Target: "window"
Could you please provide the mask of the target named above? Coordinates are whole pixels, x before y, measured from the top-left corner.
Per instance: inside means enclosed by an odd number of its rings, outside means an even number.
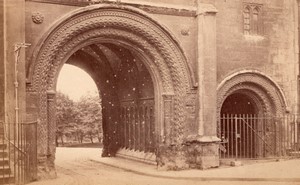
[[[256,4],[244,4],[243,14],[244,28],[244,34],[247,35],[261,35],[262,33],[262,17],[261,15],[262,5]]]

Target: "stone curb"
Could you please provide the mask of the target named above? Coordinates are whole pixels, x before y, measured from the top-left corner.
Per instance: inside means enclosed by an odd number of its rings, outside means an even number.
[[[111,167],[116,168],[129,172],[135,173],[135,174],[147,176],[152,177],[168,179],[184,180],[203,181],[263,181],[282,182],[300,182],[300,178],[269,178],[243,177],[187,177],[189,176],[184,177],[172,176],[164,175],[160,175],[154,174],[150,172],[145,172],[129,168],[123,167],[97,160],[93,159],[90,159],[90,161],[98,163]]]

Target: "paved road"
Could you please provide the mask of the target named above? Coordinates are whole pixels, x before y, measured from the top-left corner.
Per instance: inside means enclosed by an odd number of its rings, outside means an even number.
[[[56,160],[58,179],[36,182],[30,183],[30,185],[89,185],[178,185],[199,185],[229,185],[240,184],[247,185],[251,184],[258,185],[300,185],[300,183],[284,182],[256,182],[218,181],[206,181],[184,180],[177,180],[169,178],[159,178],[140,175],[132,172],[126,171],[116,168],[107,166],[99,163],[90,161],[88,156],[94,155],[100,153],[100,151],[96,149],[92,149],[84,148],[86,149],[72,148],[57,148],[57,158]]]

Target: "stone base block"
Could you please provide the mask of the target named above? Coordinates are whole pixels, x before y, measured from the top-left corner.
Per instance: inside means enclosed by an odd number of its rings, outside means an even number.
[[[231,161],[230,164],[232,166],[241,166],[242,164],[242,162],[240,161]]]
[[[219,144],[214,142],[210,143],[204,143],[196,142],[194,143],[186,143],[182,145],[164,146],[160,146],[157,155],[157,163],[159,169],[168,170],[174,170],[195,169],[205,169],[218,167],[220,165],[218,148]]]
[[[54,163],[54,157],[40,156],[38,158],[37,180],[46,179],[53,179],[57,177],[56,171]]]

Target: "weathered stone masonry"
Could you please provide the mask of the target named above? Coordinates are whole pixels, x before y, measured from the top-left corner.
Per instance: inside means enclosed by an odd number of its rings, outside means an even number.
[[[87,71],[96,82],[103,102],[104,156],[120,156],[147,162],[156,163],[160,168],[176,170],[192,168],[204,169],[219,166],[219,155],[218,120],[224,100],[235,93],[245,95],[255,103],[259,113],[277,115],[287,113],[298,113],[299,98],[298,87],[299,64],[298,55],[298,6],[295,0],[282,1],[252,0],[229,1],[207,0],[175,0],[171,2],[166,0],[146,0],[141,2],[125,0],[120,1],[108,0],[98,2],[89,0],[4,0],[0,7],[6,11],[0,11],[1,24],[6,26],[0,33],[0,72],[0,105],[0,120],[14,123],[13,44],[26,41],[32,45],[26,51],[22,50],[19,66],[19,91],[21,103],[20,107],[21,117],[28,120],[38,119],[38,166],[40,178],[55,177],[55,104],[56,82],[61,67],[66,63],[77,66]]]

